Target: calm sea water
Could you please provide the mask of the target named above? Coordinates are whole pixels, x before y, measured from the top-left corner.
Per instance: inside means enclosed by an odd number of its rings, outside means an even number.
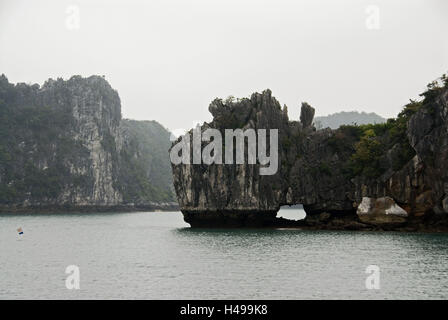
[[[188,228],[179,212],[155,213],[73,214],[33,215],[0,215],[0,299],[136,299],[319,299],[448,299],[448,234],[438,234],[277,230],[193,230]],[[65,270],[68,265],[77,265],[80,269],[80,290],[68,290],[65,286]],[[380,266],[380,290],[368,290],[365,285],[367,265]],[[298,216],[298,210],[281,210],[283,216]],[[20,238],[16,230],[20,226],[25,234]]]

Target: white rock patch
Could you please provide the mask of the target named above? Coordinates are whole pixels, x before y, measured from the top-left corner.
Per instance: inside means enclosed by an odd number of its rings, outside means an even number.
[[[363,196],[362,201],[358,207],[357,212],[358,215],[365,215],[370,214],[374,198],[364,197]]]
[[[388,215],[395,215],[405,217],[409,216],[408,215],[408,213],[402,208],[396,204],[393,204],[391,207],[385,210],[385,214]]]

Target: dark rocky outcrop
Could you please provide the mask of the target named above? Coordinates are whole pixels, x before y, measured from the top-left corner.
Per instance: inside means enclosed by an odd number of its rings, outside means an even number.
[[[44,85],[10,84],[3,74],[0,78],[0,211],[61,211],[150,210],[176,207],[173,195],[169,158],[166,153],[170,145],[169,132],[155,121],[137,121],[122,119],[120,97],[104,78],[97,76],[85,78],[75,76],[66,81],[62,79],[48,80]]]
[[[300,123],[301,121],[303,127],[306,128],[310,127],[312,125],[315,112],[315,109],[305,102],[302,104],[300,116]]]
[[[383,124],[359,126],[343,126],[335,130],[330,129],[316,130],[312,125],[314,109],[304,102],[302,106],[300,121],[289,121],[286,107],[282,109],[269,90],[235,102],[217,99],[211,103],[209,109],[213,116],[213,122],[203,124],[201,131],[212,128],[221,130],[238,128],[247,129],[279,129],[279,168],[276,174],[269,176],[259,175],[260,165],[237,164],[186,164],[172,165],[175,188],[180,207],[186,221],[194,227],[213,226],[286,226],[285,221],[275,218],[281,205],[303,204],[307,216],[304,221],[294,222],[291,226],[307,228],[332,229],[447,230],[448,196],[448,103],[448,86],[432,88],[423,94],[424,98],[421,102],[411,102],[398,117]],[[358,208],[364,200],[370,202],[365,210]]]

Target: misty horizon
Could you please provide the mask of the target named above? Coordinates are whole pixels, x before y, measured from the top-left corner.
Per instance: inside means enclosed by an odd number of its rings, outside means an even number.
[[[245,2],[227,1],[149,1],[68,1],[31,3],[5,0],[0,3],[0,72],[5,74],[11,82],[42,83],[49,78],[69,78],[73,75],[103,75],[121,97],[123,117],[138,120],[156,120],[172,131],[181,128],[191,128],[194,123],[212,120],[207,107],[216,96],[224,99],[230,95],[241,98],[269,88],[280,103],[288,106],[290,119],[299,119],[300,102],[306,101],[316,109],[316,116],[323,116],[342,111],[374,112],[385,118],[395,117],[410,99],[417,99],[428,83],[439,77],[448,70],[448,41],[443,35],[448,23],[444,16],[448,3],[440,0],[424,1],[408,1],[406,5],[391,1],[298,2],[282,1]],[[378,10],[378,25],[371,28],[372,6]]]

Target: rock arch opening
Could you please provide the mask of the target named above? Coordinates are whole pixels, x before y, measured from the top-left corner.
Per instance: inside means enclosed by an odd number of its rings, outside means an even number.
[[[304,209],[302,204],[298,204],[294,205],[285,205],[281,206],[279,212],[278,210],[277,216],[278,218],[282,218],[290,220],[304,220],[306,216],[306,213]]]

